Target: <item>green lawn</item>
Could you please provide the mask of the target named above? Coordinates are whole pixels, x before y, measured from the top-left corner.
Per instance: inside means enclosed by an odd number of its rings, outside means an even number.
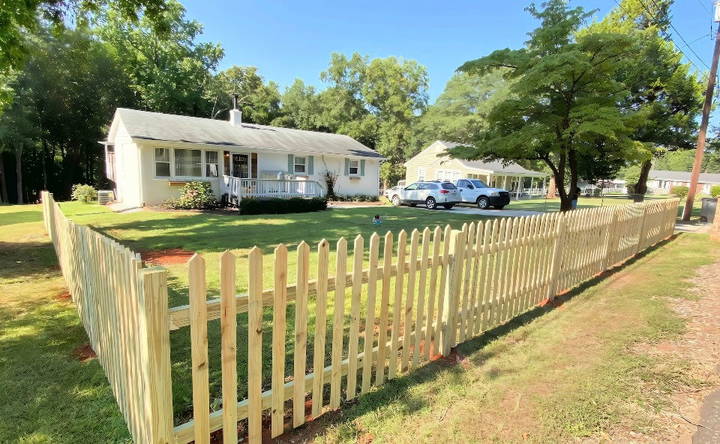
[[[14,441],[33,442],[124,441],[128,436],[101,369],[95,360],[80,362],[73,357],[73,349],[88,342],[71,304],[59,297],[65,290],[52,250],[42,227],[40,206],[0,207],[0,323],[0,379],[13,382],[4,386],[7,402],[0,404],[0,442]],[[300,238],[314,243],[325,237],[333,243],[339,236],[369,235],[375,227],[369,221],[378,212],[386,220],[381,229],[395,231],[449,223],[455,227],[478,218],[443,210],[435,212],[389,207],[341,210],[297,215],[239,217],[235,215],[148,211],[117,215],[95,205],[62,203],[63,210],[77,222],[91,225],[137,250],[180,248],[201,252],[208,258],[211,291],[217,288],[217,256],[227,248],[239,255],[238,276],[244,276],[244,256],[254,244],[261,246],[269,259],[272,248],[282,241],[294,246]],[[408,420],[420,428],[433,415],[440,416],[446,404],[436,405],[436,399],[473,401],[477,407],[498,396],[486,394],[507,390],[511,382],[522,388],[522,380],[486,376],[495,371],[484,366],[477,375],[466,375],[455,367],[449,370],[432,365],[368,395],[347,411],[347,421],[329,419],[322,438],[329,441],[359,438],[367,429],[380,438],[382,430],[387,430],[386,440],[409,438],[401,425]],[[687,235],[632,265],[648,269],[652,279],[642,279],[643,286],[628,294],[624,291],[609,300],[612,312],[624,313],[632,319],[631,326],[619,326],[612,334],[614,355],[602,348],[593,359],[605,359],[613,372],[626,361],[620,346],[647,334],[671,334],[663,325],[679,325],[658,299],[643,305],[648,293],[660,287],[667,294],[682,294],[686,285],[670,271],[681,257],[687,271],[710,259],[707,237]],[[604,284],[586,289],[568,306],[585,314],[566,319],[562,310],[540,317],[521,335],[499,331],[501,340],[480,339],[462,348],[478,362],[498,358],[498,364],[514,362],[509,373],[531,378],[548,371],[548,364],[534,364],[558,358],[558,351],[544,346],[545,341],[557,344],[563,337],[581,334],[582,329],[600,323],[598,301],[613,295],[597,292]],[[186,420],[190,398],[189,381],[188,328],[172,333],[174,398],[177,420]],[[186,303],[184,266],[171,266],[171,304]],[[219,392],[219,349],[211,345],[210,358],[214,392]],[[576,401],[578,411],[558,410],[571,423],[595,405]],[[239,320],[238,356],[245,355],[243,316]],[[210,325],[210,344],[219,344],[217,320]],[[571,396],[577,388],[564,383],[557,396]],[[565,424],[565,418],[553,415],[538,420]],[[577,436],[574,428],[552,436]],[[242,383],[244,364],[241,360],[238,371]],[[595,372],[580,375],[592,382]],[[597,373],[603,383],[609,383],[605,373]],[[597,401],[615,403],[619,401],[614,397]],[[543,333],[532,333],[540,324]],[[624,382],[624,373],[614,373]],[[245,286],[242,277],[239,290]]]
[[[545,212],[552,212],[559,211],[560,205],[560,198],[548,199],[530,199],[517,201],[513,201],[505,208],[512,210],[521,210]],[[578,208],[591,208],[616,205],[625,205],[633,202],[624,196],[614,195],[602,197],[581,197],[578,201]],[[695,201],[693,207],[692,217],[696,218],[700,216],[700,211],[702,203],[701,198],[706,196],[698,196]],[[648,201],[672,198],[674,196],[664,195],[650,195],[645,198]],[[678,210],[678,216],[682,214],[684,203],[682,198]]]

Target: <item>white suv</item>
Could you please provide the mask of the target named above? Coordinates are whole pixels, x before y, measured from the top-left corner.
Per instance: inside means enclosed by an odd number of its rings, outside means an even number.
[[[406,187],[395,190],[389,198],[394,206],[405,205],[415,206],[422,203],[427,209],[435,209],[438,205],[442,205],[445,209],[450,209],[456,204],[461,203],[461,194],[454,184],[447,182],[443,183],[436,181],[425,181],[414,183]]]
[[[503,189],[488,187],[482,180],[465,178],[452,181],[460,191],[463,203],[471,203],[477,205],[478,208],[485,209],[489,207],[493,207],[498,209],[502,209],[511,202],[509,192]]]

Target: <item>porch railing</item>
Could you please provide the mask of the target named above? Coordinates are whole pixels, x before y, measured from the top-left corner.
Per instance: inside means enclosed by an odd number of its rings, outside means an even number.
[[[234,200],[238,201],[244,198],[251,197],[284,198],[301,197],[306,198],[321,197],[326,193],[320,182],[309,180],[285,179],[256,179],[240,178],[224,175],[223,178],[223,194],[227,194],[231,202]]]

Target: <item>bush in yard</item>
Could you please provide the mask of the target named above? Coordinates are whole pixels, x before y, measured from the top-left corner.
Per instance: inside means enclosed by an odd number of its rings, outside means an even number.
[[[688,195],[689,191],[689,187],[687,186],[683,186],[677,185],[679,186],[672,186],[669,193],[680,198],[684,198]]]
[[[93,202],[97,200],[97,190],[90,185],[82,184],[76,184],[72,186],[71,200],[87,203]]]
[[[213,193],[212,188],[209,182],[193,181],[185,184],[181,190],[181,195],[176,199],[166,202],[166,206],[173,209],[209,209],[217,207],[218,203]]]
[[[716,185],[712,186],[710,191],[711,195],[713,198],[717,198],[720,197],[720,185]]]
[[[239,206],[240,214],[246,215],[265,214],[278,214],[295,213],[319,211],[327,209],[327,200],[323,198],[313,198],[309,199],[299,198],[282,199],[276,198],[267,199],[245,198],[240,201]]]

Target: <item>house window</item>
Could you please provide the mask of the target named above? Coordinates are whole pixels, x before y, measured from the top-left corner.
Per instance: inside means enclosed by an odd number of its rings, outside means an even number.
[[[201,150],[174,149],[175,161],[175,176],[186,177],[200,177],[202,174],[202,167]]]
[[[206,177],[218,177],[218,153],[215,151],[208,151],[205,153],[206,157],[206,174],[205,172]]]
[[[306,166],[307,158],[305,157],[295,156],[294,159],[294,173],[299,174],[305,174],[306,172]]]
[[[170,177],[170,150],[166,148],[155,148],[155,177]]]
[[[357,160],[350,160],[349,163],[349,175],[359,175],[359,163],[361,163]]]
[[[114,145],[108,144],[106,147],[106,177],[112,181],[116,181],[115,166],[115,154]]]
[[[426,173],[426,169],[423,167],[419,167],[417,170],[417,175],[418,181],[424,181],[425,179]]]

